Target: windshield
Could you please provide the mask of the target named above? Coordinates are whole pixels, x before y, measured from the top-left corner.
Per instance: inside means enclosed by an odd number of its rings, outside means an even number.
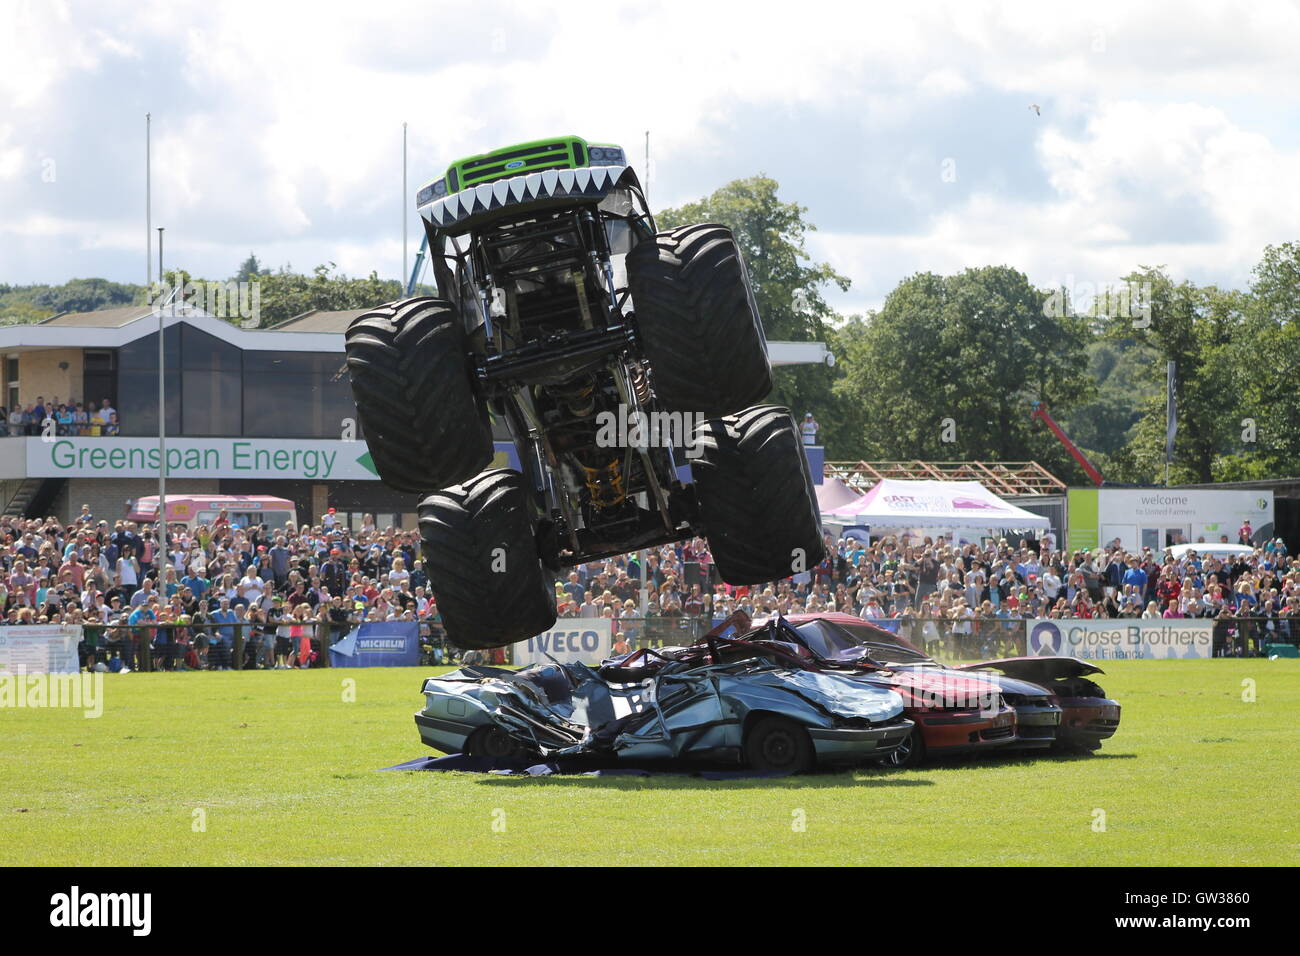
[[[815,653],[826,659],[860,659],[864,656],[879,664],[905,664],[932,663],[931,658],[908,646],[888,632],[865,625],[859,626],[821,620],[814,620],[798,625],[795,629]]]

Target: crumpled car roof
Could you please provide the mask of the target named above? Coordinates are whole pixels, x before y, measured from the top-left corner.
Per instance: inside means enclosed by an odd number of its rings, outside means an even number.
[[[709,751],[722,745],[719,728],[741,722],[749,711],[775,712],[811,727],[878,724],[903,714],[903,700],[897,692],[838,674],[814,671],[779,658],[782,652],[724,639],[712,645],[715,653],[705,658],[699,646],[655,652],[652,666],[621,668],[617,662],[598,670],[581,663],[553,663],[512,671],[500,668],[465,667],[432,680],[486,712],[496,724],[521,744],[548,756],[600,754],[652,759],[670,759]],[[719,646],[736,651],[738,659],[720,662]]]

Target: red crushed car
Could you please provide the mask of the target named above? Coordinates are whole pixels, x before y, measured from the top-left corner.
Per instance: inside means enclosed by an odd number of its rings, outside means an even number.
[[[1092,664],[1071,658],[1032,658],[991,661],[955,668],[933,660],[901,636],[855,616],[841,613],[812,613],[779,619],[788,629],[786,640],[797,640],[822,668],[855,672],[861,679],[891,687],[904,696],[907,717],[916,725],[911,739],[886,760],[891,765],[909,767],[921,763],[927,756],[1001,748],[1016,749],[1064,748],[1094,750],[1119,727],[1119,703],[1106,698],[1100,688],[1085,677],[1100,670]]]

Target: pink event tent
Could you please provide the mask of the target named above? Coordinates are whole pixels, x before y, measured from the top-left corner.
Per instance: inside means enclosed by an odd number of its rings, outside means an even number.
[[[837,477],[832,477],[824,480],[822,484],[815,486],[817,500],[820,512],[824,514],[832,512],[840,508],[857,502],[862,498],[862,494]]]
[[[1003,501],[978,482],[881,479],[873,488],[856,500],[823,510],[823,519],[878,527],[905,527],[914,526],[977,529],[1047,529],[1050,523],[1048,518],[1034,514]]]

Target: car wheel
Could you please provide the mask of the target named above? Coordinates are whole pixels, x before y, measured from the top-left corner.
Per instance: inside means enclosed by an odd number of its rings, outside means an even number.
[[[916,725],[900,746],[889,755],[881,759],[881,765],[897,769],[909,769],[920,765],[925,759],[926,749],[922,732],[920,726]]]
[[[503,759],[521,755],[523,750],[509,735],[495,725],[478,727],[466,741],[464,752],[470,756]]]
[[[807,771],[813,764],[813,750],[806,729],[788,718],[773,716],[759,719],[746,734],[744,748],[746,759],[749,767],[760,772],[786,775]]]

